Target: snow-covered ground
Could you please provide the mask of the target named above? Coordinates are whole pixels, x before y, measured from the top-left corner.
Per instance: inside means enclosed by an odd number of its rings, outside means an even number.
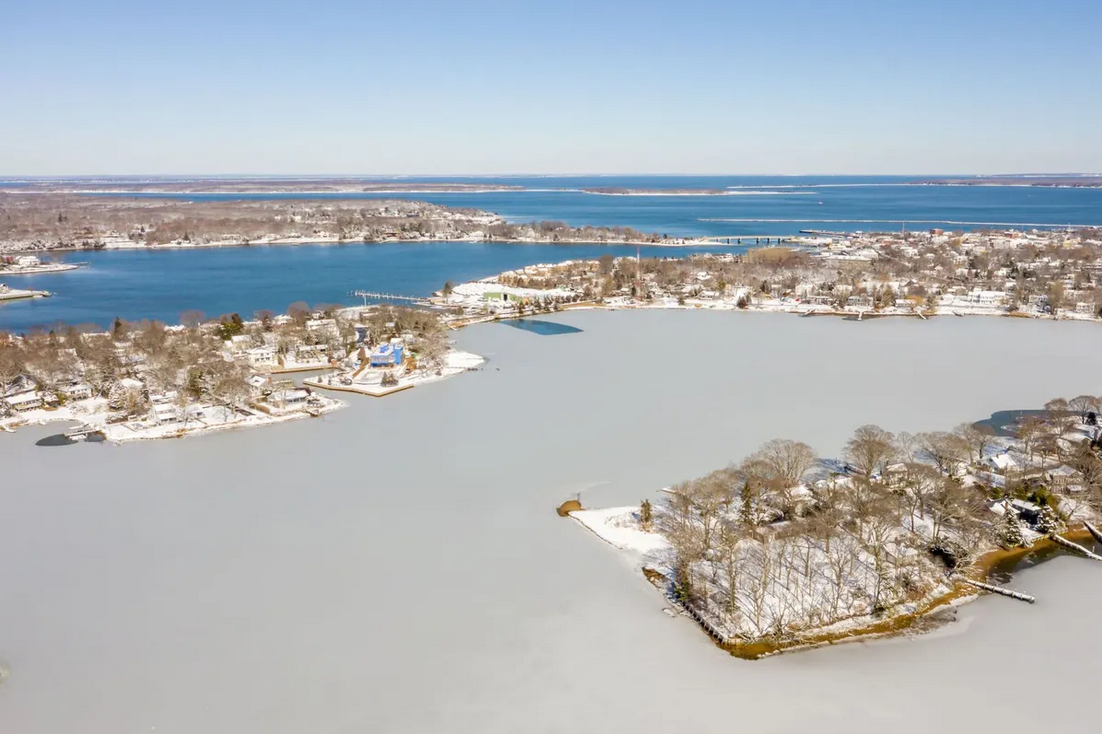
[[[480,355],[453,349],[447,353],[443,367],[438,372],[420,369],[398,375],[396,383],[388,385],[382,384],[384,374],[393,370],[367,368],[363,370],[321,376],[304,380],[304,384],[317,388],[358,393],[375,397],[380,397],[415,387],[440,381],[477,368],[486,362]]]
[[[794,542],[777,538],[766,542],[742,540],[735,554],[737,561],[727,570],[722,562],[702,562],[705,590],[702,603],[695,609],[728,641],[752,641],[767,635],[805,634],[854,629],[873,622],[869,590],[876,585],[875,561],[858,538],[842,534],[828,543],[809,538]],[[621,552],[636,569],[650,568],[670,579],[674,578],[674,554],[668,541],[659,531],[644,531],[639,521],[639,507],[618,507],[573,512],[569,515]],[[916,552],[896,545],[897,565],[911,568],[915,579],[926,585],[921,592],[906,599],[885,597],[889,611],[879,619],[916,611],[921,604],[953,590],[944,573],[922,559]],[[725,608],[730,583],[737,583],[737,609]]]
[[[0,429],[10,432],[25,426],[64,422],[76,422],[102,433],[107,440],[116,443],[165,438],[175,438],[229,430],[264,426],[311,417],[306,407],[280,410],[273,408],[268,412],[247,408],[229,409],[224,406],[197,403],[189,405],[186,410],[186,418],[159,423],[148,418],[140,418],[108,424],[109,409],[105,397],[73,402],[53,409],[40,408],[17,413],[0,420]],[[318,415],[344,407],[345,402],[317,394],[308,409]]]

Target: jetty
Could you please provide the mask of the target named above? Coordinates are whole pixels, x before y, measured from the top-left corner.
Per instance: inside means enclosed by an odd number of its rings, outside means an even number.
[[[1089,522],[1085,522],[1084,524],[1089,533],[1093,536],[1098,543],[1102,544],[1102,532],[1092,524]]]
[[[963,576],[956,577],[964,583],[988,592],[999,594],[1014,599],[1026,602],[1032,604],[1037,600],[1034,596],[1002,587],[977,581]]]
[[[1069,549],[1080,553],[1093,560],[1102,561],[1102,556],[1096,554],[1084,547],[1078,544],[1064,538],[1057,534],[1053,533],[1050,537],[1057,543]]]
[[[0,302],[34,298],[46,298],[52,295],[50,292],[46,291],[12,289],[0,283]]]

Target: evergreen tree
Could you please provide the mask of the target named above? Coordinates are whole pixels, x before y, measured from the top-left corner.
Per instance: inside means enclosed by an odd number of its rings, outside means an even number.
[[[1038,532],[1046,534],[1051,534],[1056,532],[1060,526],[1060,521],[1058,516],[1051,506],[1046,505],[1041,508],[1036,526]]]
[[[1004,547],[1009,548],[1019,547],[1023,544],[1024,540],[1019,518],[1018,511],[1008,501],[1004,503],[1004,520],[1002,528],[1000,530],[1000,542]]]
[[[748,481],[743,484],[741,491],[741,504],[739,514],[739,522],[745,527],[751,527],[756,525],[753,507],[753,492],[750,484]]]
[[[644,530],[649,530],[653,519],[653,509],[649,500],[643,500],[640,506],[640,521],[641,525]]]

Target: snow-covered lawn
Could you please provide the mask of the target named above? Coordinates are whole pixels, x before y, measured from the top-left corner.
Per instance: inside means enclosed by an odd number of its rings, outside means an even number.
[[[305,408],[281,410],[273,409],[271,413],[241,408],[234,410],[221,405],[191,404],[186,408],[186,419],[160,423],[144,418],[115,423],[108,423],[109,410],[106,398],[95,398],[75,402],[53,409],[34,409],[0,420],[0,429],[10,432],[23,425],[42,425],[58,422],[77,422],[102,432],[108,440],[116,443],[163,438],[173,438],[234,429],[256,427],[296,420],[311,416]],[[320,415],[346,406],[342,401],[318,395],[308,409]]]
[[[388,370],[370,369],[361,370],[357,375],[355,371],[339,374],[321,376],[305,380],[304,384],[317,388],[357,393],[376,397],[380,397],[411,388],[443,380],[476,368],[485,363],[485,359],[478,355],[453,349],[446,355],[442,369],[438,373],[420,369],[398,376],[396,384],[382,385],[382,375]]]

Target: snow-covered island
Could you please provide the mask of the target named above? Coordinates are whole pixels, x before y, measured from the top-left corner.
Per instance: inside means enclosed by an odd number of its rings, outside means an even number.
[[[481,363],[481,358],[451,348],[440,314],[425,310],[387,307],[315,310],[296,303],[285,316],[263,313],[247,322],[234,313],[209,322],[190,315],[186,324],[168,327],[158,322],[127,323],[117,320],[109,331],[90,333],[67,327],[20,336],[0,335],[0,429],[11,432],[24,425],[74,421],[80,426],[68,433],[73,436],[99,435],[113,442],[175,437],[277,423],[307,417],[318,417],[346,404],[313,388],[320,387],[371,393],[372,386],[401,389],[458,374]],[[339,370],[335,385],[320,377],[297,386],[285,373]],[[388,355],[386,366],[361,363],[361,355]],[[354,374],[349,388],[340,384],[344,373]]]
[[[785,650],[909,630],[929,613],[968,600],[984,590],[989,571],[1027,552],[1055,545],[1102,561],[1073,540],[1102,539],[1094,525],[1102,512],[1102,461],[1099,457],[1099,398],[1084,395],[1071,401],[1055,400],[1007,427],[961,426],[951,432],[893,435],[875,426],[860,427],[849,441],[842,460],[821,461],[807,444],[774,439],[741,463],[663,490],[664,499],[634,507],[572,510],[568,514],[613,547],[721,645],[736,655],[752,658]]]

